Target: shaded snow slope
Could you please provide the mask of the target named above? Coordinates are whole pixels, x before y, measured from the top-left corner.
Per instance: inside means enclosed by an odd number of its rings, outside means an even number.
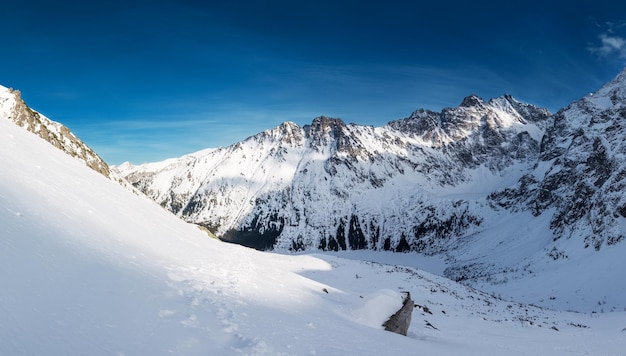
[[[5,119],[0,121],[0,167],[0,237],[0,355],[77,354],[102,355],[197,355],[266,354],[371,355],[391,354],[468,355],[501,354],[513,355],[546,354],[554,355],[621,354],[626,347],[624,313],[596,315],[557,312],[506,302],[416,269],[316,255],[306,256],[267,254],[210,239],[195,226],[183,222],[144,197],[135,195]],[[382,331],[383,312],[399,307],[403,291],[409,291],[420,308],[415,308],[408,338]]]

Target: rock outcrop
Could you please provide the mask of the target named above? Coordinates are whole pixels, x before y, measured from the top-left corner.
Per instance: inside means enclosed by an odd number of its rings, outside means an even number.
[[[412,314],[414,307],[414,303],[411,297],[409,292],[404,292],[405,296],[402,307],[387,320],[383,325],[386,331],[388,331],[400,334],[406,336],[411,323]]]

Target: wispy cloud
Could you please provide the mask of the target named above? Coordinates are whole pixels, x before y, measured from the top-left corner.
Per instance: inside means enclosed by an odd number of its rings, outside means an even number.
[[[587,49],[589,52],[601,58],[616,57],[620,59],[626,59],[626,39],[618,33],[623,31],[626,26],[626,22],[617,23],[609,22],[606,25],[606,30],[598,36],[598,42],[590,43],[588,44]]]
[[[587,48],[590,52],[600,57],[616,56],[620,58],[626,58],[626,40],[622,37],[613,35],[610,33],[604,33],[599,36],[600,43],[590,44]]]

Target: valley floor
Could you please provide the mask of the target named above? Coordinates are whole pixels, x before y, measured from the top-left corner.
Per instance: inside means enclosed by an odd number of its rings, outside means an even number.
[[[414,354],[455,355],[483,355],[487,354],[502,355],[623,355],[626,345],[626,312],[602,313],[582,313],[554,310],[504,300],[413,267],[419,265],[434,271],[443,272],[443,261],[436,257],[369,251],[343,251],[313,255],[332,264],[334,273],[314,271],[306,275],[325,284],[350,286],[351,293],[362,294],[381,288],[409,292],[417,306],[414,311],[408,338],[416,340]],[[370,270],[367,274],[363,270],[367,265]]]

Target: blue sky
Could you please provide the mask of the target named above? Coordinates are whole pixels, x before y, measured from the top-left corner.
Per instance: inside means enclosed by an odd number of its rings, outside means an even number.
[[[4,35],[0,47],[0,85],[20,89],[27,104],[54,120],[64,123],[110,164],[164,160],[205,148],[226,146],[288,120],[304,126],[320,115],[338,117],[347,122],[378,126],[406,116],[420,107],[435,110],[458,105],[466,95],[475,94],[485,99],[508,93],[522,100],[554,111],[587,94],[618,74],[626,64],[626,5],[616,1],[439,1],[427,2],[390,0],[384,1],[164,1],[41,1],[19,0],[1,5],[0,12]]]

